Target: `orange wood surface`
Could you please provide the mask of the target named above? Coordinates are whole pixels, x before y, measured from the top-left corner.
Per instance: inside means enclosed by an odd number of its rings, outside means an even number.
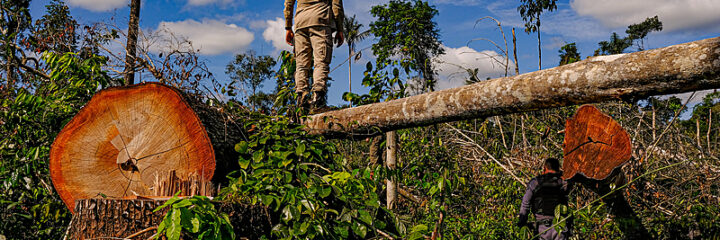
[[[50,173],[54,185],[65,204],[72,210],[75,200],[99,197],[119,198],[151,194],[151,187],[157,173],[175,170],[180,177],[195,173],[209,181],[215,171],[215,158],[211,142],[198,116],[187,104],[180,93],[173,88],[157,83],[146,83],[130,86],[105,89],[95,94],[85,107],[66,125],[56,138],[50,151]]]
[[[567,120],[566,124],[564,146],[563,179],[573,178],[577,174],[581,174],[591,179],[602,180],[608,177],[613,170],[629,160],[631,157],[631,141],[626,131],[615,121],[610,117],[604,114],[591,105],[584,105],[578,109],[576,115],[572,118]]]

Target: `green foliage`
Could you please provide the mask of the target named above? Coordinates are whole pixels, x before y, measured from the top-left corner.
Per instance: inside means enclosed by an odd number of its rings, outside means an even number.
[[[47,13],[41,18],[35,21],[35,25],[37,29],[25,42],[27,47],[29,47],[31,51],[38,52],[51,51],[59,53],[72,52],[77,52],[78,35],[75,32],[79,25],[70,15],[69,7],[65,5],[62,1],[54,0],[48,5],[46,5]]]
[[[294,107],[296,95],[295,90],[294,74],[296,69],[296,63],[294,58],[294,54],[287,51],[281,51],[279,58],[280,66],[278,71],[276,71],[276,86],[273,94],[275,98],[274,103],[273,101],[274,108],[278,114],[285,114]]]
[[[619,54],[624,53],[626,49],[632,45],[632,39],[626,37],[624,38],[620,37],[617,33],[613,32],[611,36],[610,41],[602,41],[598,43],[599,47],[595,52],[595,56],[602,55]]]
[[[89,99],[91,95],[108,81],[107,75],[100,67],[105,64],[105,58],[95,56],[87,59],[80,58],[75,53],[57,54],[46,52],[43,56],[51,74],[50,80],[38,82],[25,88],[14,89],[15,99],[2,99],[0,110],[0,133],[2,137],[0,143],[0,184],[0,218],[4,219],[0,225],[0,232],[10,238],[59,239],[71,215],[54,190],[49,175],[48,160],[50,147],[55,137],[60,130]]]
[[[662,31],[662,23],[659,21],[657,16],[650,18],[646,18],[646,20],[641,23],[629,25],[626,31],[628,35],[627,37],[620,37],[617,33],[613,32],[610,41],[602,41],[598,43],[599,47],[595,52],[595,56],[601,55],[618,54],[624,53],[626,49],[633,45],[633,42],[640,40],[638,44],[638,51],[644,50],[644,39],[646,38],[647,34],[653,31]]]
[[[373,6],[370,12],[377,19],[370,24],[370,30],[377,40],[372,46],[373,53],[376,57],[376,67],[381,70],[390,65],[398,65],[408,74],[411,70],[419,74],[420,92],[433,91],[436,84],[435,71],[431,62],[434,57],[444,54],[439,37],[439,31],[433,19],[439,12],[427,2],[418,0],[392,0],[384,5]]]
[[[657,31],[662,31],[663,27],[662,22],[659,21],[658,16],[655,16],[651,18],[646,18],[642,23],[634,24],[630,25],[626,31],[629,39],[640,40],[638,47],[638,51],[644,50],[644,40],[650,32]]]
[[[251,90],[250,94],[246,94],[248,103],[255,109],[258,105],[262,103],[262,98],[256,96],[258,88],[262,88],[262,83],[266,80],[272,77],[274,73],[272,67],[276,65],[276,61],[271,56],[256,56],[253,52],[246,54],[242,53],[235,56],[235,59],[226,66],[226,73],[230,77],[231,81],[228,85],[227,89],[223,88],[222,93],[226,93],[231,96],[235,96],[240,89],[245,90],[245,88],[240,88],[235,85],[239,84],[243,85]]]
[[[167,207],[168,211],[158,227],[156,239],[164,235],[168,240],[178,240],[182,236],[189,237],[193,239],[222,240],[229,239],[235,239],[235,235],[231,224],[228,215],[224,213],[218,213],[210,199],[204,196],[195,196],[188,198],[179,198],[175,196],[154,210],[154,212],[161,210]]]
[[[358,23],[354,14],[352,17],[346,16],[343,23],[344,25],[343,30],[344,28],[345,39],[348,45],[349,52],[349,56],[355,55],[356,43],[363,40],[371,35],[370,30],[364,31],[359,30],[363,27],[363,24]],[[361,55],[356,55],[355,59],[359,59]],[[348,60],[352,63],[352,57]]]
[[[553,11],[557,9],[556,0],[521,0],[521,5],[517,9],[523,19],[525,23],[525,32],[528,33],[534,32],[538,32],[541,24],[540,17],[543,11]]]
[[[366,66],[366,69],[362,84],[370,89],[368,93],[362,95],[346,92],[343,96],[343,100],[350,101],[355,105],[361,105],[396,99],[404,97],[406,85],[402,82],[399,68],[392,68],[392,75],[386,70],[378,68],[373,68],[372,63],[368,62]],[[398,63],[398,61],[393,61],[394,65]],[[408,75],[408,68],[404,74]]]
[[[380,205],[376,191],[377,179],[373,178],[372,173],[377,170],[368,168],[349,170],[343,164],[344,159],[339,156],[336,148],[321,137],[308,135],[301,125],[292,124],[284,117],[262,117],[255,122],[246,123],[248,128],[257,128],[248,140],[237,144],[236,149],[241,155],[238,163],[241,169],[231,176],[231,185],[223,189],[221,195],[228,199],[251,204],[262,204],[267,206],[280,216],[280,222],[271,229],[273,236],[281,239],[314,238],[346,239],[351,238],[365,238],[377,235],[375,229],[392,228],[384,221],[378,221],[378,216],[388,215]]]
[[[560,54],[560,60],[559,64],[560,66],[580,61],[581,59],[580,53],[578,51],[575,43],[570,43],[565,45],[558,51]]]

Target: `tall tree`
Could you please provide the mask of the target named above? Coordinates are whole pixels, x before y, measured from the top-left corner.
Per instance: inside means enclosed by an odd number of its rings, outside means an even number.
[[[137,42],[139,27],[139,19],[141,0],[132,0],[130,7],[130,14],[127,37],[126,54],[125,67],[124,74],[125,84],[128,85],[134,84],[135,64],[136,60]]]
[[[355,14],[351,17],[345,16],[346,18],[344,22],[345,36],[348,48],[348,55],[349,77],[349,92],[353,93],[352,92],[352,65],[353,59],[359,59],[361,55],[361,52],[355,53],[356,49],[356,43],[363,40],[368,37],[372,33],[368,30],[364,31],[359,30],[364,26],[358,22],[357,22]]]
[[[644,50],[644,40],[651,31],[662,31],[662,25],[657,16],[651,18],[647,18],[642,22],[628,26],[626,33],[629,35],[625,37],[620,37],[617,33],[613,32],[609,41],[602,41],[598,43],[599,47],[595,52],[595,56],[602,55],[624,53],[626,49],[632,46],[634,42],[640,40],[638,44],[638,51]]]
[[[261,88],[264,81],[274,76],[274,71],[271,69],[277,64],[273,57],[267,56],[257,56],[252,52],[246,54],[242,53],[235,56],[235,59],[226,66],[226,75],[227,73],[232,81],[228,86],[232,89],[228,89],[228,94],[232,96],[236,94],[235,92],[236,84],[240,84],[250,89],[251,95],[247,96],[247,102],[253,106],[254,111],[259,102],[260,103],[263,98],[258,96],[258,89]]]
[[[601,55],[618,54],[624,53],[624,52],[628,47],[632,46],[633,41],[629,38],[625,37],[621,37],[614,31],[609,41],[602,41],[598,43],[599,47],[595,52],[595,56]]]
[[[559,50],[560,56],[560,61],[559,65],[563,65],[573,63],[581,60],[581,57],[579,52],[578,51],[575,43],[570,43],[565,45]]]
[[[433,19],[438,14],[437,10],[426,2],[418,0],[391,0],[388,4],[371,7],[371,14],[377,19],[370,24],[371,32],[379,39],[372,47],[373,52],[377,58],[376,62],[377,68],[383,68],[393,62],[393,58],[400,57],[399,63],[406,72],[415,71],[419,74],[420,88],[422,92],[434,91],[436,83],[435,70],[432,62],[433,58],[444,53],[439,37],[439,31]]]
[[[626,31],[628,38],[632,39],[636,41],[639,40],[637,44],[639,52],[644,50],[644,40],[650,32],[657,31],[662,31],[664,25],[659,20],[658,16],[653,16],[655,17],[646,18],[643,22],[635,24],[630,25]]]
[[[18,71],[21,66],[20,55],[23,55],[22,42],[24,33],[31,27],[31,16],[29,10],[30,0],[0,0],[0,30],[0,59],[2,60],[4,75],[5,82],[3,87],[6,91],[14,86],[18,80]]]
[[[540,18],[542,13],[547,10],[548,11],[553,11],[557,9],[556,0],[521,0],[521,5],[517,9],[522,17],[525,24],[525,32],[527,33],[536,32],[538,40],[538,56],[539,62],[538,69],[541,69],[542,62],[541,57],[541,43],[540,30],[541,22]]]
[[[30,47],[32,51],[37,52],[52,51],[56,53],[75,52],[77,49],[78,40],[79,36],[75,32],[79,24],[71,17],[69,9],[62,1],[57,0],[53,0],[46,8],[47,13],[39,19],[35,21],[35,30],[29,40],[35,44]]]

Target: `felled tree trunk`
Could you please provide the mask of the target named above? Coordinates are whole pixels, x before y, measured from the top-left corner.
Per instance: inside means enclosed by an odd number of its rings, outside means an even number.
[[[164,200],[150,200],[92,199],[77,200],[73,218],[65,239],[108,239],[112,238],[123,239],[148,239],[158,232],[156,228],[163,219],[168,208],[155,212],[153,210],[164,203]],[[230,220],[233,225],[236,236],[240,239],[259,239],[261,235],[269,233],[272,225],[268,211],[265,207],[223,203],[216,202],[215,207],[219,212],[228,214]]]
[[[625,177],[620,167],[631,159],[631,141],[626,131],[615,121],[611,117],[604,114],[591,105],[586,105],[579,108],[575,116],[566,121],[564,145],[563,178],[578,182],[601,196],[605,196],[602,200],[606,203],[620,229],[628,239],[650,239],[651,235],[643,225],[641,220],[636,214],[621,191],[614,191],[614,189],[625,184]]]
[[[387,102],[371,104],[313,115],[304,123],[310,132],[338,137],[379,135],[384,132],[405,128],[429,125],[438,123],[528,111],[556,107],[623,99],[636,99],[654,95],[678,93],[699,90],[720,88],[720,37],[646,51],[626,54],[596,57],[575,63],[520,75],[490,80],[456,88],[432,92]]]
[[[61,131],[53,144],[50,155],[50,171],[54,186],[69,209],[73,209],[76,200],[99,197],[120,198],[131,196],[148,196],[153,194],[152,187],[159,174],[174,170],[175,174],[181,179],[197,176],[204,180],[209,180],[218,175],[217,166],[223,166],[222,173],[229,171],[225,164],[236,161],[237,157],[228,150],[242,134],[240,130],[223,122],[222,114],[196,102],[191,96],[185,95],[176,89],[157,83],[147,83],[131,86],[106,89],[97,93],[88,103]]]

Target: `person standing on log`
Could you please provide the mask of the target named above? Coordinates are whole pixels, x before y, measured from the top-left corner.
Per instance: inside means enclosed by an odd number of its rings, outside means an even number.
[[[559,159],[553,158],[549,158],[545,160],[543,167],[543,173],[528,182],[526,191],[522,201],[517,224],[518,227],[528,226],[528,215],[531,210],[535,216],[536,220],[535,226],[531,228],[540,239],[547,240],[562,240],[570,238],[570,230],[572,227],[572,219],[568,220],[565,229],[559,233],[556,230],[553,226],[553,220],[555,216],[555,210],[558,205],[567,205],[568,199],[568,194],[571,189],[571,184],[561,178],[562,174],[560,167]]]
[[[344,15],[342,0],[285,0],[284,14],[286,23],[286,42],[294,48],[296,62],[295,83],[298,96],[297,103],[299,107],[306,107],[311,104],[314,109],[324,108],[326,104],[327,82],[329,71],[329,67],[332,57],[333,39],[332,32],[337,31],[335,42],[339,48],[344,41],[343,27]],[[310,69],[314,61],[312,92],[312,99],[308,103],[309,91],[309,85],[308,81]],[[297,1],[297,7],[295,14],[295,32],[293,32],[293,9]]]

